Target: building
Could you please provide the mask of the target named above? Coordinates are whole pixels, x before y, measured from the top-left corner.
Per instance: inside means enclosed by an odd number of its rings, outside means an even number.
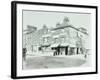
[[[56,38],[56,40],[58,44],[58,45],[55,46],[56,48],[59,44],[60,46],[60,50],[64,52],[64,54],[69,55],[75,54],[79,54],[82,53],[83,55],[83,49],[85,49],[87,48],[83,45],[87,44],[84,42],[88,39],[86,39],[88,36],[87,32],[86,34],[78,29],[72,26],[73,25],[68,25],[66,26],[62,26],[58,28],[58,27],[53,29],[53,35],[52,35],[54,38],[55,40]],[[54,35],[56,32],[57,34],[58,35]],[[59,36],[57,37],[55,38],[55,36]],[[60,33],[57,33],[58,31]]]
[[[33,50],[33,45],[32,44],[36,45],[34,44],[35,42],[34,41],[36,40],[33,41],[33,37],[36,37],[36,35],[33,34],[37,32],[37,28],[33,26],[29,26],[28,24],[27,29],[26,30],[23,30],[23,48],[27,48],[27,51],[29,51],[29,52]],[[34,42],[34,43],[33,42]]]
[[[85,45],[87,44],[86,42],[88,37],[88,33],[87,33],[86,29],[80,28],[76,28],[72,25],[69,24],[69,19],[65,18],[64,19],[62,24],[58,23],[57,23],[56,27],[51,29],[51,31],[50,31],[46,34],[42,35],[44,36],[43,39],[45,39],[43,44],[45,44],[44,48],[46,49],[50,48],[48,49],[55,50],[53,49],[57,50],[59,46],[59,48],[60,53],[59,54],[71,55],[76,54],[85,54],[85,50],[87,49]]]
[[[87,40],[88,36],[87,30],[83,28],[76,28],[72,25],[69,24],[69,20],[66,16],[61,24],[59,23],[57,23],[55,28],[50,29],[45,25],[42,26],[44,27],[38,30],[37,29],[36,27],[32,27],[28,26],[27,30],[25,30],[25,34],[23,36],[23,43],[24,47],[26,47],[28,52],[26,53],[31,54],[45,54],[49,53],[53,55],[71,55],[82,54],[86,53],[84,51],[87,49],[85,45]]]

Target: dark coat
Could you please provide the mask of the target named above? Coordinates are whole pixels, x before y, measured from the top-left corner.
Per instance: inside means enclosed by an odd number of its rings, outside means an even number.
[[[23,48],[23,57],[27,56],[26,55],[27,49],[25,48]]]

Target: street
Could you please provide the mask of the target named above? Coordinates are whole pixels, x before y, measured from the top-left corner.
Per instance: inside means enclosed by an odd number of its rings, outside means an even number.
[[[84,64],[88,64],[86,62],[88,61],[83,57],[85,56],[81,55],[72,55],[70,56],[27,56],[26,61],[23,61],[23,69],[34,69],[49,68],[56,68],[71,67],[78,67],[82,65],[85,66]],[[88,63],[89,66],[89,61]]]

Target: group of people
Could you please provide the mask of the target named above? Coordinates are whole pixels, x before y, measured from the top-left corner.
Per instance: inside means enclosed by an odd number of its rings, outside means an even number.
[[[63,47],[59,45],[59,46],[53,49],[55,50],[53,56],[60,55],[64,54],[63,53],[64,48],[65,50],[65,55],[67,55],[68,51],[68,46],[64,47]]]
[[[62,55],[61,46],[57,46],[59,47],[53,48],[54,51],[53,56],[60,55]],[[24,62],[26,59],[27,48],[23,48],[23,53],[22,55],[23,57]],[[65,49],[65,55],[69,54],[68,53],[68,47],[63,48]],[[87,52],[86,51],[88,50],[86,50],[84,56],[86,59],[87,57]],[[83,54],[84,50],[83,49],[79,49],[81,50],[81,54]],[[76,53],[78,54],[79,52]],[[78,51],[78,49],[76,50]],[[72,50],[72,52],[73,52],[73,51]]]

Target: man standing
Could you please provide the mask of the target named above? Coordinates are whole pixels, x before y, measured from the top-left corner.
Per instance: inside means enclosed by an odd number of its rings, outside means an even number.
[[[23,56],[24,62],[26,59],[26,55],[27,49],[25,48],[23,48]]]

